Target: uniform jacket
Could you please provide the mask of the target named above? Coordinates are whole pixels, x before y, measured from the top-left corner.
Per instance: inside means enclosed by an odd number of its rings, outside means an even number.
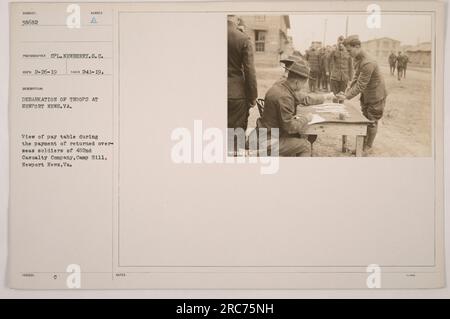
[[[308,122],[307,118],[301,115],[297,116],[296,106],[300,104],[305,106],[310,105],[323,103],[324,100],[322,96],[309,94],[296,94],[288,85],[286,80],[282,81],[278,81],[267,91],[265,98],[265,103],[263,116],[260,121],[262,127],[269,128],[279,128],[279,133],[280,137],[299,134],[303,132]]]
[[[328,73],[329,72],[329,68],[330,54],[329,52],[321,52],[319,56],[320,71],[324,72]]]
[[[351,58],[349,54],[344,50],[340,50],[339,48],[331,52],[330,57],[330,73],[331,71],[330,78],[332,80],[339,81],[343,81],[347,82],[351,80],[353,75],[353,63]]]
[[[397,66],[401,68],[405,68],[409,60],[408,56],[404,55],[401,55],[397,57]]]
[[[230,21],[228,21],[228,99],[246,99],[251,102],[257,98],[257,86],[253,49],[250,38],[244,33],[237,29],[237,25]]]
[[[387,96],[387,91],[385,85],[384,79],[380,71],[377,63],[364,52],[362,51],[355,59],[355,73],[353,79],[345,93],[347,99],[350,99],[361,93],[361,99],[362,104],[367,105],[373,104],[383,99]]]
[[[395,65],[395,64],[397,60],[397,56],[395,54],[391,53],[389,56],[388,61],[390,65]]]
[[[317,72],[318,72],[320,67],[319,54],[319,53],[317,50],[313,49],[307,51],[305,57],[308,63],[312,73]]]

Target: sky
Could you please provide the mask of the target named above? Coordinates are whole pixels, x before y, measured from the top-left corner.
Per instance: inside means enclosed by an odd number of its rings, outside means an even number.
[[[380,16],[380,28],[371,28],[367,27],[368,14],[353,14],[349,15],[348,30],[348,35],[358,34],[361,41],[383,37],[389,37],[401,41],[401,45],[415,45],[419,42],[426,42],[431,41],[432,25],[432,20],[430,15],[422,14],[409,15],[403,14],[389,14],[385,13]],[[346,15],[338,15],[306,14],[304,15],[290,15],[290,20],[291,28],[288,33],[293,37],[294,47],[302,52],[309,47],[312,41],[323,41],[325,36],[325,44],[335,44],[339,35],[345,35],[346,27]]]

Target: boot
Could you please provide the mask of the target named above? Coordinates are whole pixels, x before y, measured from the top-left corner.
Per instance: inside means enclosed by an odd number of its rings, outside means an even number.
[[[377,123],[372,124],[374,125],[369,125],[367,128],[367,134],[364,140],[364,144],[363,149],[365,151],[371,149],[375,138],[377,133]]]

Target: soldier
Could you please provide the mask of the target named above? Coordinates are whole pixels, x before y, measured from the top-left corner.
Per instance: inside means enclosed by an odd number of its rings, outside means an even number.
[[[400,81],[402,77],[406,77],[406,67],[409,60],[409,59],[404,53],[403,55],[401,51],[400,50],[397,59],[397,70],[398,80]]]
[[[396,64],[397,60],[397,56],[396,56],[394,51],[391,51],[391,53],[388,58],[388,62],[390,66],[390,72],[393,77],[395,74]]]
[[[317,87],[317,83],[319,75],[319,54],[317,50],[313,44],[312,43],[310,48],[306,53],[305,58],[308,63],[310,68],[310,72],[309,85],[310,92],[315,92]]]
[[[361,43],[357,35],[352,35],[345,39],[344,44],[348,52],[355,62],[355,73],[353,79],[344,94],[338,94],[338,98],[342,97],[347,99],[351,99],[360,94],[361,109],[364,116],[373,122],[367,126],[367,134],[364,141],[363,149],[366,154],[370,153],[375,137],[377,133],[378,121],[382,118],[387,95],[384,79],[379,69],[377,62],[368,56],[361,48]]]
[[[288,75],[287,79],[275,83],[267,92],[265,98],[265,106],[263,116],[257,122],[257,127],[270,129],[275,128],[279,128],[279,156],[310,156],[310,145],[306,138],[301,135],[307,127],[312,118],[312,114],[301,115],[297,113],[296,105],[305,105],[303,106],[323,103],[325,99],[333,98],[334,94],[310,94],[304,93],[304,87],[310,75],[310,70],[305,61],[299,61],[293,63],[288,70]]]
[[[335,94],[345,91],[347,87],[348,83],[352,78],[353,72],[353,63],[351,58],[343,45],[344,37],[340,36],[337,41],[337,45],[335,50],[330,54],[330,81],[331,91]]]
[[[409,61],[409,57],[405,54],[402,55],[404,60],[403,63],[404,63],[403,76],[406,80],[406,75],[407,65]]]
[[[326,50],[325,61],[325,75],[326,89],[329,93],[330,89],[330,62],[332,50],[332,48],[331,46],[327,46]]]
[[[318,85],[319,89],[321,89],[328,90],[327,79],[328,68],[328,64],[327,59],[328,61],[326,48],[321,48],[319,51],[319,70]]]
[[[249,37],[238,29],[238,18],[231,14],[228,18],[228,128],[238,128],[247,129],[249,110],[252,106],[256,105],[257,91],[257,86],[252,45]]]

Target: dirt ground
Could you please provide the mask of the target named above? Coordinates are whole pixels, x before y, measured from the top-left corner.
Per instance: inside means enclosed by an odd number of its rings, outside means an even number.
[[[431,78],[431,70],[408,67],[406,78],[398,81],[396,76],[391,76],[387,66],[381,66],[388,92],[384,114],[379,123],[378,133],[374,143],[372,152],[367,156],[376,157],[420,157],[431,156],[432,146],[432,136]],[[354,156],[349,153],[342,153],[342,136],[334,136],[320,135],[314,145],[314,156],[320,156],[324,157],[331,156]],[[258,90],[259,97],[264,97],[265,93],[283,72],[281,68],[257,68]],[[249,127],[255,127],[259,114],[256,107],[250,110]],[[354,150],[356,138],[348,136],[349,149]],[[359,109],[359,95],[353,99],[345,102],[356,105]]]

